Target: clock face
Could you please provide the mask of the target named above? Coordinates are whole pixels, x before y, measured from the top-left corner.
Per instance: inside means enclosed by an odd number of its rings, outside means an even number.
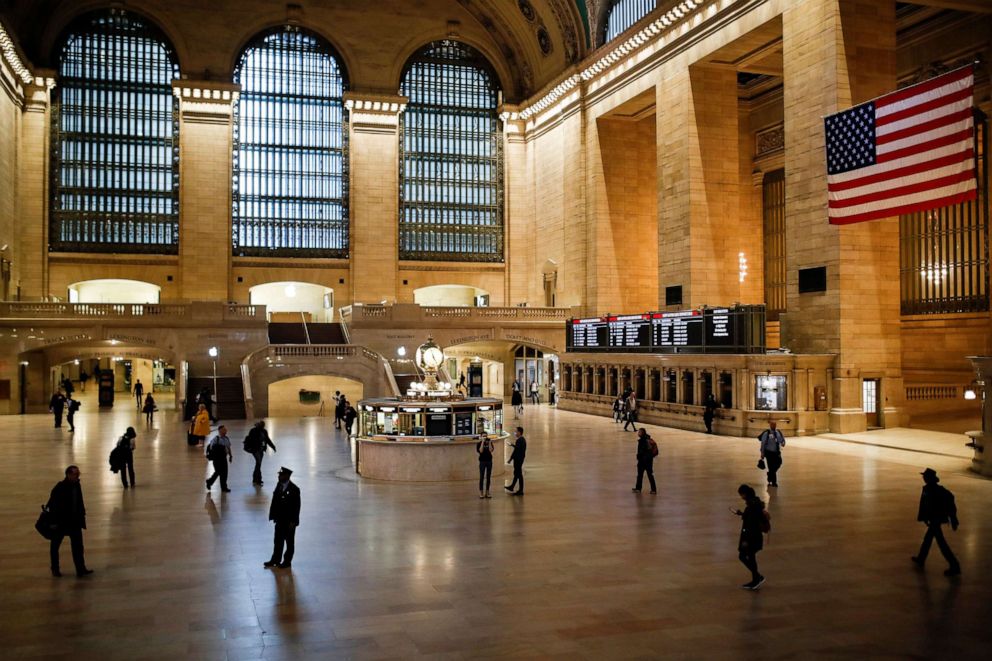
[[[444,358],[443,353],[439,347],[428,347],[423,353],[422,359],[425,366],[435,368],[442,364]]]

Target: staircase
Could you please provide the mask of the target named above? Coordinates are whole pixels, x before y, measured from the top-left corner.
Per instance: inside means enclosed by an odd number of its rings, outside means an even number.
[[[270,323],[268,332],[270,344],[345,344],[349,343],[341,323],[308,323],[304,322],[296,323],[277,322],[279,323]]]
[[[348,343],[341,323],[309,323],[305,325],[309,338],[309,343],[314,344],[346,344]]]
[[[216,381],[217,393],[213,396],[216,404],[216,416],[219,420],[232,419],[242,419],[246,418],[243,382],[241,376],[217,376]],[[203,388],[213,391],[214,381],[213,377],[189,377],[187,388],[187,398],[185,410],[185,419],[191,419],[197,410],[196,397]]]

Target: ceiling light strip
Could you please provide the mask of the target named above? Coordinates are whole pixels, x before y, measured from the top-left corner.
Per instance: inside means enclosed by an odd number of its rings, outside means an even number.
[[[579,85],[580,81],[588,81],[597,76],[634,52],[683,23],[699,10],[705,0],[685,0],[618,45],[579,73],[570,76],[557,85],[545,95],[522,110],[518,113],[505,113],[504,119],[521,119],[526,120],[538,114],[552,105]]]

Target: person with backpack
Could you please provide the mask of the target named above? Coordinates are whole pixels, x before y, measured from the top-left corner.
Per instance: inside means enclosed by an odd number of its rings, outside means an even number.
[[[128,427],[125,433],[117,442],[114,450],[117,454],[117,461],[112,463],[118,468],[124,489],[136,487],[135,478],[133,453],[136,447],[136,433],[133,427]],[[128,479],[130,477],[130,486]]]
[[[205,456],[212,463],[214,472],[206,481],[206,487],[209,492],[213,484],[219,477],[222,492],[231,492],[227,485],[228,469],[228,464],[233,462],[233,457],[230,440],[227,435],[227,429],[225,425],[220,425],[217,434],[207,445],[205,449]]]
[[[759,573],[756,555],[763,547],[763,534],[770,531],[770,517],[765,509],[764,503],[758,498],[754,489],[750,485],[743,484],[738,487],[738,494],[745,503],[745,510],[738,509],[733,512],[742,519],[741,529],[738,548],[740,561],[751,571],[752,580],[740,587],[749,590],[758,590],[766,578]]]
[[[918,567],[923,568],[932,543],[935,539],[939,549],[949,564],[949,568],[943,573],[947,576],[956,576],[961,574],[960,564],[944,538],[941,526],[946,523],[950,523],[952,530],[957,531],[959,524],[953,494],[939,483],[939,477],[934,469],[928,468],[921,474],[925,483],[922,489],[917,520],[924,523],[927,528],[920,550],[917,555],[910,558]]]
[[[61,577],[59,555],[60,544],[66,536],[70,537],[72,557],[78,578],[94,573],[86,565],[84,558],[83,532],[86,528],[86,514],[80,482],[81,472],[77,466],[71,465],[65,469],[65,479],[57,483],[52,490],[46,507],[57,524],[56,528],[50,541],[50,565],[52,576]]]
[[[274,453],[277,451],[266,430],[264,421],[257,421],[244,440],[244,450],[252,455],[255,460],[255,465],[252,479],[253,485],[262,486],[263,484],[261,468],[262,462],[267,448],[271,447]]]
[[[760,444],[760,455],[759,468],[765,468],[762,464],[766,464],[768,486],[777,487],[777,472],[782,464],[782,454],[781,449],[786,445],[786,441],[781,431],[777,430],[777,424],[775,420],[769,420],[769,429],[763,431],[758,438]]]
[[[644,474],[647,474],[651,489],[650,494],[657,494],[656,482],[653,473],[653,461],[659,452],[657,444],[646,431],[644,426],[637,431],[637,448],[636,452],[637,466],[637,477],[635,487],[631,490],[636,493],[640,493],[642,489],[643,479]]]
[[[62,428],[62,423],[63,413],[66,403],[66,399],[60,390],[56,390],[50,400],[49,411],[54,415],[54,428]]]
[[[81,405],[80,401],[73,399],[70,394],[66,399],[66,408],[67,412],[66,419],[68,423],[70,432],[74,432],[74,418],[75,414],[79,409]]]

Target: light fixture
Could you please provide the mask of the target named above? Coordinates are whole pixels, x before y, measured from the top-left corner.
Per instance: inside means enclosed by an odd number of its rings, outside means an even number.
[[[742,283],[744,282],[747,275],[748,267],[747,259],[744,252],[739,252],[738,256],[739,260],[739,282]]]
[[[964,389],[963,393],[964,399],[969,401],[978,399],[979,393],[983,390],[984,382],[978,380],[974,380]]]
[[[211,346],[208,350],[208,355],[212,358],[217,358],[219,354],[219,352],[216,346]]]
[[[399,346],[397,350],[397,355],[401,357],[405,357],[407,352],[405,346]]]
[[[286,297],[291,298],[296,298],[297,290],[294,284],[290,284],[285,287],[284,292]]]

